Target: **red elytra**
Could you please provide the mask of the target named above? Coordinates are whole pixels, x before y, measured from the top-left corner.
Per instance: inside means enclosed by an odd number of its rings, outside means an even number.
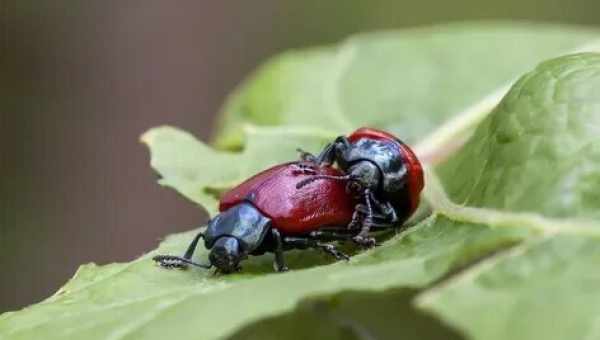
[[[263,171],[247,180],[224,194],[220,201],[219,210],[224,211],[244,201],[252,203],[259,211],[272,220],[274,227],[284,234],[304,234],[325,227],[345,227],[351,220],[357,201],[346,193],[344,181],[315,181],[298,189],[296,186],[299,182],[312,176],[308,174],[300,173],[294,164],[300,164],[292,162],[278,165]],[[337,176],[344,175],[338,170],[331,167],[316,167],[317,174]]]
[[[358,129],[348,136],[348,140],[353,143],[363,138],[371,139],[390,142],[397,146],[406,163],[408,176],[408,188],[409,192],[411,209],[414,211],[418,207],[420,194],[424,186],[423,170],[420,162],[412,150],[405,144],[396,137],[389,133],[384,131],[372,128],[363,127]]]

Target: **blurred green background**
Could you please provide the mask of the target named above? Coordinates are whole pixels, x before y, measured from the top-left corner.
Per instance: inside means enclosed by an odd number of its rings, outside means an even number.
[[[184,127],[206,140],[210,138],[216,114],[228,93],[263,60],[282,50],[335,42],[355,32],[468,20],[495,19],[546,21],[600,25],[600,2],[596,0],[561,1],[507,0],[500,2],[470,1],[291,1],[231,2],[138,0],[134,1],[60,1],[0,0],[0,269],[0,312],[15,309],[39,301],[53,292],[73,274],[79,264],[92,261],[99,263],[128,260],[154,247],[161,236],[198,226],[205,218],[203,212],[171,191],[158,187],[148,165],[147,151],[138,143],[138,136],[148,128],[164,123]]]

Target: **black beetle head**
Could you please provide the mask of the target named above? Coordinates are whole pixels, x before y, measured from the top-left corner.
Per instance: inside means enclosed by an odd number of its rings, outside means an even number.
[[[209,256],[210,263],[219,269],[222,273],[230,273],[239,270],[239,263],[243,257],[239,242],[236,238],[228,236],[223,236],[218,238],[211,249]]]
[[[378,167],[370,161],[363,160],[353,164],[348,168],[347,172],[351,178],[347,186],[348,191],[355,194],[360,195],[367,189],[375,192],[379,186],[382,177]]]

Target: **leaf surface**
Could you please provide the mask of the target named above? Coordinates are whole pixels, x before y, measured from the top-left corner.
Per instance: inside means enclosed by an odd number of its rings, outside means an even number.
[[[422,295],[418,304],[464,331],[474,339],[594,339],[600,337],[599,296],[595,288],[600,282],[598,271],[600,236],[597,193],[600,185],[600,98],[600,53],[587,53],[567,56],[545,62],[519,80],[496,109],[478,128],[473,137],[457,155],[444,166],[446,176],[456,179],[446,181],[455,198],[470,205],[498,208],[503,210],[536,212],[546,217],[562,218],[547,221],[542,227],[541,237],[529,239],[514,249],[491,258]],[[459,179],[451,174],[465,175]]]

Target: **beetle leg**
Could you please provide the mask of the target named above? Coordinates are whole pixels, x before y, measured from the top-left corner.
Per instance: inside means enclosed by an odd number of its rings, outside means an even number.
[[[386,201],[383,202],[376,199],[374,194],[372,192],[370,195],[372,207],[372,214],[371,229],[375,228],[380,229],[395,227],[399,220],[396,211],[390,202]],[[357,204],[355,208],[355,214],[351,223],[348,228],[357,228],[360,224],[360,217],[368,214],[368,208],[366,204]],[[379,213],[374,211],[375,209],[379,211]]]
[[[362,223],[365,213],[364,205],[360,204],[358,204],[355,208],[352,218],[350,222],[347,227],[347,229],[357,229]]]
[[[364,193],[365,201],[367,210],[366,215],[362,221],[362,225],[360,231],[357,235],[353,237],[353,241],[357,244],[364,247],[371,247],[376,245],[376,241],[373,237],[369,237],[368,235],[373,224],[373,212],[371,198],[371,193],[369,189],[366,189]]]
[[[308,235],[309,238],[322,241],[347,241],[352,238],[352,234],[348,233],[348,231],[340,229],[341,232],[337,232],[332,230],[319,230],[310,232]]]
[[[336,148],[336,144],[334,143],[328,143],[315,159],[314,162],[320,165],[329,165],[333,164],[335,160]]]
[[[329,165],[333,164],[336,160],[336,156],[341,152],[351,147],[351,143],[346,136],[338,136],[333,143],[328,144],[321,152],[316,159],[317,164],[322,165]]]
[[[317,157],[311,153],[304,150],[300,148],[297,148],[296,150],[299,154],[300,157],[299,157],[301,161],[316,163],[316,161]]]
[[[322,244],[319,243],[318,246],[320,248],[325,252],[328,254],[332,255],[334,257],[338,260],[344,260],[349,261],[350,257],[346,254],[338,250],[336,246],[330,243],[326,243]]]
[[[368,215],[368,207],[364,204],[357,204],[354,211],[351,222],[348,224],[347,229],[361,229],[363,219]],[[386,227],[391,227],[388,221],[389,219],[387,215],[380,214],[375,212],[372,212],[371,228],[375,227],[379,228]]]
[[[271,232],[274,238],[275,242],[275,248],[274,252],[275,256],[274,265],[276,271],[280,272],[284,272],[288,270],[288,268],[285,263],[283,252],[283,243],[279,231],[275,229],[271,229]]]
[[[343,136],[339,136],[335,139],[334,144],[336,145],[336,149],[346,149],[350,147],[351,147],[351,143],[348,139],[347,137],[342,135]]]
[[[368,211],[368,209],[365,204],[357,204],[355,208],[355,213],[359,215],[359,218],[362,214],[362,216],[367,215]],[[374,212],[373,213],[373,220],[386,220],[388,216]],[[357,221],[358,225],[360,225],[360,220]]]
[[[328,254],[334,256],[338,260],[349,260],[349,256],[338,250],[333,244],[327,243],[322,243],[318,241],[303,237],[284,237],[284,243],[295,248],[301,249],[312,248],[320,249]]]
[[[398,223],[399,219],[397,215],[396,211],[389,201],[382,202],[377,199],[374,193],[370,193],[370,198],[373,203],[381,213],[380,217],[378,216],[376,217],[390,224],[390,226],[394,225],[394,224]]]
[[[350,143],[348,139],[344,136],[338,136],[332,143],[328,143],[317,156],[316,156],[301,149],[297,149],[300,153],[300,159],[304,161],[309,161],[317,164],[320,166],[332,165],[335,161],[336,155],[339,149],[344,149],[349,147]]]
[[[353,241],[358,245],[366,248],[370,248],[376,246],[377,244],[375,238],[368,236],[368,231],[365,235],[361,230],[361,233],[360,233],[354,237],[353,236]]]

